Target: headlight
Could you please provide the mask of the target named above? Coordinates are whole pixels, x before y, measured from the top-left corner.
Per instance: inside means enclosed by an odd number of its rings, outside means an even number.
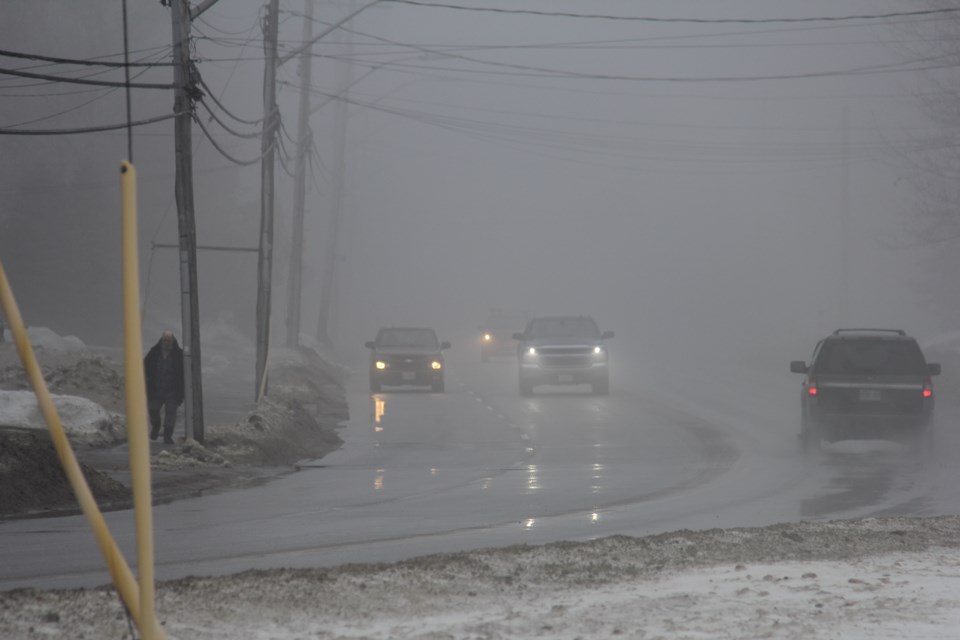
[[[387,368],[387,363],[383,361],[376,361],[375,363],[375,367],[379,370],[383,370]]]
[[[490,341],[492,338],[493,337],[489,334],[484,334],[483,336],[483,340],[486,341]]]
[[[433,361],[431,364],[432,369],[437,370],[441,369],[442,367],[442,363],[438,361]]]
[[[604,351],[603,347],[599,346],[595,346],[593,352],[596,355],[601,355],[605,352]]]
[[[537,352],[535,347],[529,347],[527,351],[527,354],[532,356],[537,355]]]

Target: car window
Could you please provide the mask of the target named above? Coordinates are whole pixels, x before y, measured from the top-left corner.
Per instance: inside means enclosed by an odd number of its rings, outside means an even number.
[[[599,331],[597,325],[591,318],[578,317],[570,318],[542,318],[532,320],[528,328],[527,335],[533,338],[556,338],[579,337],[594,339],[599,338]]]
[[[904,340],[880,340],[858,339],[856,340],[834,340],[825,342],[818,355],[815,366],[815,372],[823,374],[851,374],[922,375],[926,373],[925,360],[919,347],[915,342]]]
[[[378,336],[377,345],[385,347],[413,347],[436,348],[439,344],[435,333],[432,329],[409,328],[383,329]]]

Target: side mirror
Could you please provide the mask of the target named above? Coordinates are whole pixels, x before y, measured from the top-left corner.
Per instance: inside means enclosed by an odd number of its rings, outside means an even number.
[[[376,343],[374,342],[376,341],[366,341],[365,343],[365,347],[369,349],[371,349],[375,348]]]
[[[524,337],[522,333],[513,333],[512,335],[512,339],[516,340],[521,341],[525,338]]]
[[[612,331],[604,331],[602,334],[602,338],[605,339],[610,339],[614,337],[614,332]]]
[[[800,373],[804,374],[808,372],[808,367],[804,361],[790,361],[790,371],[793,373]]]
[[[941,375],[941,365],[938,363],[927,363],[928,375]]]
[[[440,346],[441,350],[450,349],[452,344],[448,341],[443,341]]]

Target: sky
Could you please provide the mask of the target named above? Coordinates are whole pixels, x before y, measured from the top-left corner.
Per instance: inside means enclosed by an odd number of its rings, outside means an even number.
[[[766,350],[787,358],[839,326],[897,326],[922,337],[951,327],[946,263],[950,242],[928,243],[925,193],[918,189],[918,155],[943,134],[922,106],[950,70],[917,71],[952,14],[904,18],[790,22],[783,20],[882,14],[926,9],[928,4],[890,0],[811,1],[799,5],[743,0],[713,2],[527,1],[520,3],[377,3],[316,43],[312,63],[310,127],[315,145],[307,171],[301,331],[314,334],[333,214],[338,210],[330,336],[344,361],[364,356],[363,344],[383,325],[426,325],[462,347],[493,306],[521,316],[574,313],[593,315],[626,354],[683,362],[705,357],[716,360]],[[45,325],[92,343],[120,342],[117,166],[128,150],[123,130],[98,134],[4,137],[0,253],[29,324]],[[194,23],[194,56],[205,87],[197,118],[212,135],[193,127],[198,245],[257,248],[261,218],[258,120],[263,112],[262,2],[223,0]],[[135,128],[133,148],[139,179],[141,286],[146,332],[179,326],[179,273],[171,121]],[[118,4],[15,1],[0,29],[6,51],[72,58],[122,59],[122,22]],[[124,122],[123,91],[0,75],[0,129],[56,129]],[[293,172],[300,76],[293,59],[278,71],[283,163],[277,164],[272,296],[272,339],[284,340],[293,222]],[[256,253],[199,251],[200,318],[208,324],[230,322],[253,338],[257,289]],[[129,10],[131,60],[169,62],[170,11],[158,3],[132,3]],[[280,51],[292,52],[303,39],[303,4],[298,0],[281,1]],[[170,90],[138,89],[132,94],[133,120],[170,114]],[[3,56],[0,67],[56,75],[87,75],[91,69]],[[358,0],[316,3],[314,34],[365,5]],[[153,68],[136,80],[169,84],[170,68]],[[208,108],[231,127],[237,138],[211,119]]]

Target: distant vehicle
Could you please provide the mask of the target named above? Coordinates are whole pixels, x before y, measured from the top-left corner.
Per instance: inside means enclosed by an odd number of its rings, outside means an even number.
[[[830,442],[851,439],[878,439],[908,441],[916,445],[932,446],[933,432],[934,394],[932,376],[940,374],[941,364],[927,362],[916,340],[899,329],[840,329],[817,343],[809,366],[803,361],[791,361],[790,372],[805,374],[802,386],[801,436],[806,450],[819,448],[821,439]]]
[[[516,342],[511,335],[525,324],[524,320],[515,318],[495,308],[490,313],[485,321],[479,328],[479,346],[481,361],[486,362],[493,356],[512,356],[516,350]]]
[[[391,327],[380,329],[375,340],[366,342],[365,346],[371,350],[370,369],[370,390],[375,393],[380,392],[383,385],[402,386],[430,386],[434,392],[443,393],[445,385],[445,365],[442,351],[450,348],[450,342],[439,342],[435,332],[432,328],[416,327]]]
[[[594,395],[607,395],[609,391],[608,353],[604,340],[614,337],[613,331],[601,332],[593,318],[585,316],[556,316],[534,318],[527,322],[524,332],[514,334],[513,338],[518,341],[517,353],[519,362],[519,392],[521,396],[531,396],[536,385],[564,385],[591,384]]]

